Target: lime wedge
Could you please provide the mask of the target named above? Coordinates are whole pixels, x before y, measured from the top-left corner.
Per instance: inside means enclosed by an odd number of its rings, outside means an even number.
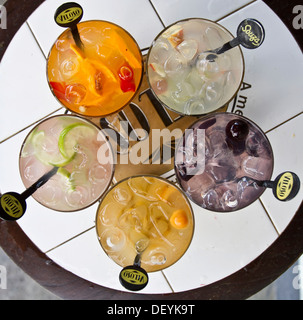
[[[57,158],[57,159],[54,158],[53,160],[48,162],[48,164],[53,166],[55,167],[59,167],[59,168],[67,166],[75,157],[76,153],[75,153],[68,159],[64,158],[63,160],[62,157],[62,156]]]
[[[71,192],[75,191],[76,187],[74,181],[71,177],[71,173],[66,169],[61,167],[61,168],[58,169],[58,174],[61,175],[64,180],[69,192]]]
[[[75,123],[68,126],[62,130],[59,137],[58,144],[59,150],[62,156],[66,159],[70,159],[75,156],[76,152],[76,147],[80,138],[84,138],[88,137],[96,131],[93,128],[86,124],[82,123]]]
[[[44,131],[37,131],[30,137],[32,145],[33,146],[36,158],[42,163],[46,165],[49,165],[57,167],[63,167],[70,163],[74,158],[75,154],[68,158],[63,157],[60,153],[51,153],[46,151],[43,147],[43,143],[45,142],[46,136]]]

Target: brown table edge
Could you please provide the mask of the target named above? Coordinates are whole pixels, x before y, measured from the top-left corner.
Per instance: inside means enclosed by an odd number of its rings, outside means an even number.
[[[0,221],[0,245],[13,261],[38,283],[56,295],[64,299],[89,300],[173,300],[240,299],[246,299],[271,283],[288,269],[301,255],[303,251],[303,201],[292,221],[277,240],[265,251],[252,262],[237,272],[213,284],[197,289],[179,293],[167,294],[135,294],[109,289],[84,280],[67,271],[52,261],[33,244],[16,222]],[[5,4],[7,11],[7,29],[0,33],[0,60],[13,37],[30,15],[44,0],[31,1],[23,0],[8,0]],[[294,16],[291,11],[296,4],[296,1],[273,0],[263,0],[281,19],[292,33],[302,50],[303,46],[303,33],[291,27]]]

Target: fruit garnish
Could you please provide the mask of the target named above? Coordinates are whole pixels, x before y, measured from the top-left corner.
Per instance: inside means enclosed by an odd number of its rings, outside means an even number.
[[[186,212],[183,210],[179,209],[174,212],[170,218],[170,222],[173,227],[177,229],[183,229],[187,227],[188,223],[188,218]]]
[[[248,123],[242,120],[233,120],[229,122],[226,127],[226,134],[228,138],[238,141],[242,141],[245,140],[249,132],[249,128]]]
[[[60,167],[57,172],[57,173],[63,177],[65,181],[65,185],[67,186],[69,192],[75,191],[76,187],[74,181],[71,176],[71,174],[67,169]]]
[[[158,196],[159,196],[161,200],[168,201],[175,192],[175,189],[169,186],[165,186],[160,190],[159,191]]]
[[[174,48],[175,48],[184,41],[184,34],[183,29],[181,26],[177,25],[170,27],[164,34],[163,32],[163,37],[168,39],[168,40],[173,47]]]
[[[74,44],[71,44],[70,47],[71,50],[75,53],[77,57],[81,62],[82,59],[83,61],[85,57],[83,52]]]
[[[52,88],[54,93],[58,99],[65,100],[65,96],[66,84],[63,82],[50,82],[50,84]]]
[[[68,158],[64,157],[59,153],[49,151],[45,150],[45,145],[47,138],[44,131],[36,131],[34,135],[32,137],[32,143],[34,150],[36,158],[42,163],[46,165],[50,165],[56,167],[63,167],[67,165],[73,160],[74,156],[74,154]]]
[[[155,63],[152,63],[149,65],[151,69],[159,75],[164,78],[166,75],[166,73],[163,66],[159,64]]]
[[[234,155],[236,156],[241,154],[245,151],[246,145],[246,139],[248,135],[249,131],[249,127],[246,121],[242,120],[232,120],[227,124],[226,129],[226,136],[227,136],[226,140],[228,147],[232,150]]]
[[[135,92],[136,88],[133,77],[133,71],[131,67],[126,65],[123,65],[119,70],[118,75],[120,79],[120,87],[123,92],[126,92],[131,91]]]
[[[114,29],[111,35],[114,44],[115,43],[116,44],[119,50],[123,57],[125,57],[126,61],[135,69],[142,69],[141,56],[139,61],[131,52],[128,47],[123,38],[124,37],[121,33],[121,31],[120,29],[116,29],[115,31]]]
[[[86,124],[82,123],[75,123],[68,126],[62,130],[59,137],[58,144],[59,150],[61,154],[65,159],[69,159],[74,156],[76,152],[75,147],[77,146],[79,138],[83,138],[87,136],[88,135],[95,133],[94,132],[93,128],[92,128]]]
[[[120,79],[125,81],[129,81],[133,80],[133,72],[131,68],[127,66],[123,66],[120,68],[119,75]]]

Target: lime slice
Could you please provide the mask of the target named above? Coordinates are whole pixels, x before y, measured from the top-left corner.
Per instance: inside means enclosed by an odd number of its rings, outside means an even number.
[[[88,137],[94,133],[95,132],[94,128],[93,128],[86,124],[82,123],[75,123],[68,126],[64,129],[62,131],[60,134],[59,138],[58,143],[59,150],[62,156],[66,159],[70,159],[75,156],[76,152],[76,147],[80,138],[84,138]]]
[[[44,131],[36,131],[33,136],[29,137],[31,138],[32,145],[34,149],[36,158],[42,163],[46,165],[51,165],[57,167],[63,167],[70,163],[74,158],[75,154],[68,158],[63,157],[60,153],[51,153],[46,151],[43,147],[43,143],[45,142],[46,136]]]
[[[65,185],[67,186],[69,192],[71,192],[75,191],[76,187],[74,181],[71,177],[71,173],[66,169],[61,167],[61,168],[58,169],[58,174],[62,176],[62,177],[65,181]]]

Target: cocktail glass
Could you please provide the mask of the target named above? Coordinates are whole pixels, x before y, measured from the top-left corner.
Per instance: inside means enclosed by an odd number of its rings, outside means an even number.
[[[19,164],[20,172],[22,180],[26,188],[30,186],[42,176],[54,167],[59,167],[56,175],[51,178],[48,182],[37,190],[33,195],[34,199],[48,208],[58,211],[66,212],[77,211],[88,207],[97,201],[108,188],[112,180],[114,169],[114,156],[111,146],[102,132],[98,127],[89,121],[77,116],[67,115],[60,115],[46,119],[41,122],[29,133],[24,142],[20,151]]]
[[[218,212],[229,212],[241,209],[251,204],[261,196],[266,188],[258,185],[256,181],[270,180],[273,170],[273,152],[269,141],[261,129],[254,123],[245,117],[230,113],[216,113],[211,115],[204,116],[191,126],[184,134],[177,147],[175,157],[175,170],[178,182],[190,199],[198,205],[206,209]]]
[[[143,61],[141,51],[133,37],[125,30],[119,26],[109,22],[95,20],[83,22],[78,24],[78,28],[82,42],[84,47],[83,52],[75,43],[71,31],[68,29],[60,35],[51,49],[47,61],[47,74],[48,82],[52,91],[55,96],[68,110],[81,115],[92,117],[103,117],[118,111],[128,104],[136,93],[141,83],[143,72]]]
[[[96,228],[98,237],[103,248],[107,255],[119,265],[123,267],[132,265],[137,254],[137,247],[145,247],[141,257],[141,267],[148,272],[158,271],[170,266],[180,259],[186,251],[190,244],[192,239],[194,228],[194,219],[191,206],[185,194],[180,189],[170,182],[159,177],[153,176],[134,176],[121,181],[108,191],[103,197],[97,212],[96,219]]]
[[[223,107],[231,101],[239,89],[243,79],[244,73],[244,58],[240,47],[236,47],[231,50],[219,55],[212,61],[205,58],[209,55],[206,51],[213,50],[234,39],[233,35],[229,31],[219,24],[209,20],[203,19],[187,19],[178,22],[168,27],[157,36],[152,45],[149,51],[147,61],[147,76],[151,89],[158,100],[166,107],[178,113],[185,115],[201,115],[209,113]]]

